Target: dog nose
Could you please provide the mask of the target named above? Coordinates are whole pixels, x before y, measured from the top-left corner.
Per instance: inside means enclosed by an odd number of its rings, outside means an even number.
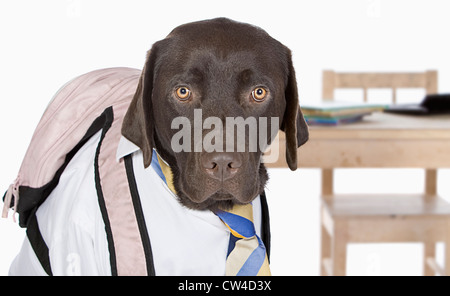
[[[215,179],[224,181],[229,179],[235,176],[239,170],[242,165],[242,160],[240,155],[236,153],[220,152],[211,152],[203,155],[201,159],[202,165],[205,170],[209,175]]]

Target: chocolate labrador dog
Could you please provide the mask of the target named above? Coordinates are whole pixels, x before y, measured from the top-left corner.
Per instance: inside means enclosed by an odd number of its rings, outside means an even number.
[[[267,171],[261,160],[264,151],[259,147],[256,151],[244,150],[230,151],[226,149],[211,152],[204,149],[176,152],[172,147],[172,139],[178,131],[172,128],[172,119],[180,117],[187,118],[191,124],[195,124],[196,110],[201,110],[202,118],[214,117],[225,121],[228,117],[257,118],[279,118],[278,128],[286,133],[286,159],[291,170],[297,169],[297,148],[308,140],[308,129],[299,107],[296,77],[289,49],[257,27],[223,18],[186,24],[176,28],[165,39],[155,43],[149,52],[136,94],[125,118],[122,130],[124,136],[143,150],[145,168],[152,162],[152,149],[156,148],[161,157],[170,165],[174,176],[174,185],[181,203],[187,207],[198,210],[224,208],[229,208],[234,204],[247,204],[257,197],[263,190],[268,179]],[[237,137],[225,137],[231,132],[230,128],[224,128],[223,147],[236,147],[236,143],[229,143]],[[196,148],[206,135],[208,130],[203,130],[200,137],[191,134],[190,140]],[[245,147],[249,148],[251,140],[249,136],[245,140]],[[267,144],[274,138],[269,137]]]

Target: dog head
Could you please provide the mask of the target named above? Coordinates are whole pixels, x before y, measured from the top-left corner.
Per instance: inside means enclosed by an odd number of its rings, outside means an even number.
[[[308,129],[299,107],[297,85],[290,50],[257,27],[221,18],[186,24],[176,28],[164,39],[154,44],[148,54],[136,93],[124,120],[122,134],[142,149],[145,168],[151,164],[152,149],[156,149],[159,154],[169,165],[174,176],[174,186],[181,203],[190,208],[202,210],[207,209],[228,208],[235,204],[245,204],[250,202],[262,192],[268,179],[267,172],[261,160],[264,150],[276,135],[269,133],[274,128],[283,130],[286,135],[286,159],[291,170],[297,169],[297,148],[308,140]],[[272,135],[261,140],[259,136],[267,132]],[[249,136],[256,131],[257,137]]]

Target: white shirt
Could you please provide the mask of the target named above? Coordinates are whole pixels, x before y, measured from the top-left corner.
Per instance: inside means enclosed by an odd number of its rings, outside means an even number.
[[[132,153],[134,173],[151,244],[156,275],[224,275],[230,233],[228,229],[215,214],[209,211],[192,210],[182,206],[164,182],[151,167],[145,169],[143,165],[143,155],[139,148],[122,137],[117,150],[117,160]],[[111,275],[110,259],[105,228],[98,202],[97,192],[95,187],[94,166],[95,153],[101,136],[101,130],[87,142],[77,153],[70,162],[61,176],[59,184],[39,208],[36,214],[42,236],[49,250],[50,261],[53,275]],[[46,275],[26,236],[21,250],[12,264],[9,275]],[[255,227],[259,236],[261,228],[261,206],[259,197],[253,202]]]

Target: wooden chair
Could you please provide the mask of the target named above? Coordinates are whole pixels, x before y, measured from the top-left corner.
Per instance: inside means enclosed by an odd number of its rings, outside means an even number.
[[[321,275],[332,275],[341,276],[346,274],[347,244],[351,242],[358,243],[381,242],[424,242],[424,275],[446,274],[450,276],[450,258],[446,258],[446,270],[437,265],[435,258],[435,246],[436,242],[448,240],[450,223],[450,205],[437,195],[437,169],[426,169],[424,194],[414,195],[338,195],[333,192],[333,168],[322,169],[321,241]],[[437,71],[431,71],[416,73],[338,73],[328,70],[323,72],[323,100],[334,100],[334,90],[338,88],[362,88],[364,92],[364,101],[367,101],[367,90],[371,88],[393,88],[393,102],[396,102],[396,88],[425,88],[427,93],[437,93]],[[447,242],[446,248],[450,247]]]

